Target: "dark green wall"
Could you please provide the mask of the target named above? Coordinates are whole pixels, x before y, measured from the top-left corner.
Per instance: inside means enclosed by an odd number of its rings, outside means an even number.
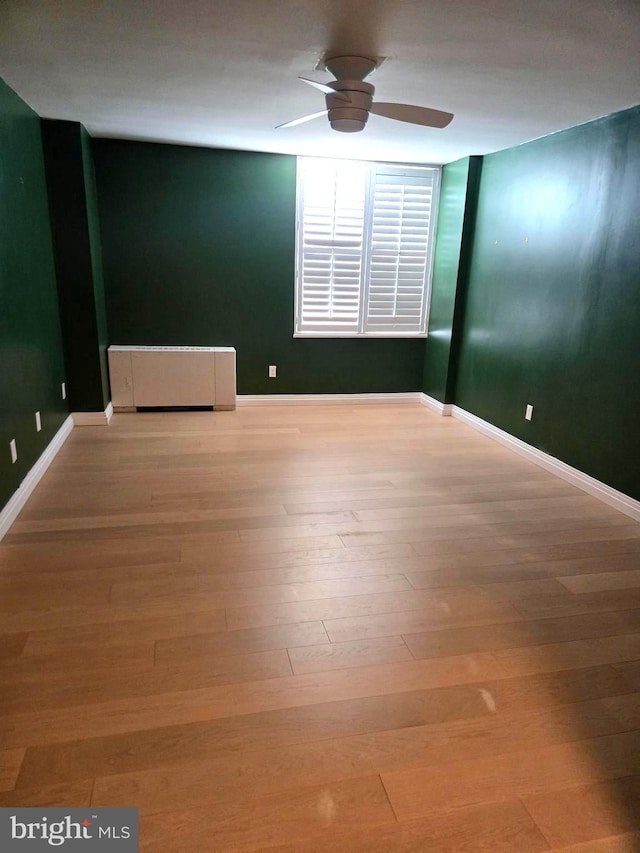
[[[101,238],[94,164],[90,137],[83,126],[81,126],[82,166],[84,172],[88,237],[91,256],[92,283],[94,292],[98,347],[101,381],[101,400],[103,410],[111,400],[108,375],[107,350],[109,344],[104,283]]]
[[[238,355],[238,392],[243,394],[384,392],[413,391],[420,389],[425,340],[293,339],[296,159],[288,156],[98,139],[94,143],[110,340],[119,344],[234,345]],[[268,364],[278,365],[278,379],[268,380]]]
[[[4,506],[43,451],[68,414],[67,404],[61,399],[61,383],[65,378],[58,310],[39,118],[21,99],[0,80],[0,509]],[[13,466],[10,461],[9,442],[14,437],[17,443],[19,461]],[[36,432],[34,413],[39,410],[42,417],[42,432]]]
[[[481,157],[468,157],[443,166],[439,208],[438,225],[431,296],[422,388],[424,393],[444,403],[451,402],[454,398],[458,330],[463,318],[466,284],[475,217],[481,161]]]
[[[640,489],[640,108],[636,108],[484,158],[483,164],[455,402],[467,410],[639,500]],[[535,406],[533,422],[523,420],[527,402]]]
[[[83,127],[78,122],[43,120],[42,129],[61,319],[64,341],[68,396],[71,411],[94,412],[103,410],[110,400],[105,353],[107,344],[106,317],[95,184],[89,139]]]

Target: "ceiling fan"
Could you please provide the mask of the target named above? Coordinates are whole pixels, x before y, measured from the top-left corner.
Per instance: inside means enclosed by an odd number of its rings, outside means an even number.
[[[370,113],[392,119],[413,124],[436,128],[444,128],[453,120],[453,113],[407,104],[380,102],[373,103],[375,87],[364,80],[379,66],[379,62],[372,58],[349,56],[339,56],[324,60],[324,66],[336,79],[326,84],[302,77],[298,78],[325,93],[326,109],[282,124],[278,128],[290,128],[327,114],[333,130],[348,133],[362,131],[366,124]]]

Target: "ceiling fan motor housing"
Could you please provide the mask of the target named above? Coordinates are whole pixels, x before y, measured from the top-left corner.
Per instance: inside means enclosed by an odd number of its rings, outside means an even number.
[[[339,56],[323,60],[324,68],[336,78],[331,83],[323,83],[303,77],[298,78],[302,81],[325,93],[326,110],[310,114],[286,123],[278,127],[292,127],[328,114],[330,125],[333,130],[350,133],[361,131],[365,128],[370,113],[386,118],[410,124],[434,128],[445,128],[454,118],[453,114],[441,110],[400,103],[373,103],[375,87],[363,80],[369,75],[384,61],[384,56],[377,59],[351,56]]]
[[[344,99],[328,93],[325,98],[331,128],[340,132],[358,132],[364,129],[367,122],[372,104],[372,100],[375,89],[372,85],[359,80],[341,80],[327,84],[338,92],[349,95],[350,102],[346,103]]]

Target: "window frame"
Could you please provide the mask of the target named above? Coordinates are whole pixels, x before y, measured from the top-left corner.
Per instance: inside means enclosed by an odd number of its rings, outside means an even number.
[[[442,167],[437,165],[419,164],[400,164],[381,161],[341,160],[335,158],[299,157],[297,158],[296,179],[295,267],[294,296],[294,338],[315,338],[421,339],[427,338],[437,231]],[[353,164],[367,169],[364,210],[363,244],[361,256],[360,301],[357,331],[342,331],[335,329],[317,330],[300,330],[301,314],[303,251],[302,231],[304,208],[304,195],[301,171],[305,162],[313,160],[346,165]],[[415,177],[428,172],[432,177],[432,188],[429,231],[425,269],[424,294],[420,332],[412,331],[385,330],[378,332],[367,331],[369,291],[371,276],[369,265],[371,250],[371,233],[374,213],[373,198],[376,176]]]

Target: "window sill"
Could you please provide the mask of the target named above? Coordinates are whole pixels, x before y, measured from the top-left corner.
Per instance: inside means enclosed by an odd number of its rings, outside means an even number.
[[[293,338],[308,339],[361,339],[365,340],[378,339],[405,339],[409,340],[420,339],[425,339],[429,336],[425,333],[421,334],[404,334],[400,333],[396,334],[391,333],[377,334],[347,333],[327,332],[328,333],[314,332],[294,332]]]

